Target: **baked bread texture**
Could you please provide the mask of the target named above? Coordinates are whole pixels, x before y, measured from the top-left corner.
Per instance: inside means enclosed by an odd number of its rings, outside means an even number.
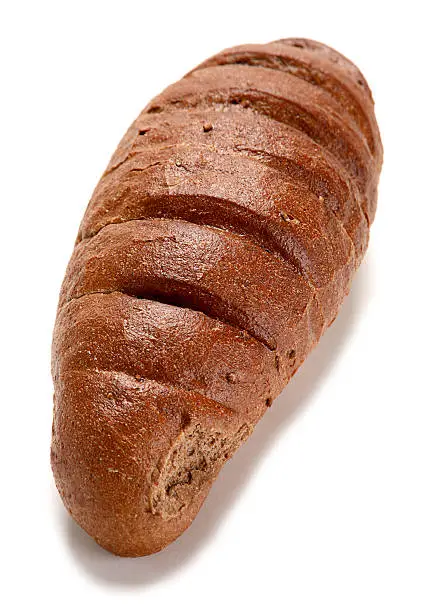
[[[52,367],[55,390],[51,462],[58,490],[70,514],[102,547],[122,556],[140,556],[157,552],[174,540],[192,523],[223,464],[243,442],[335,318],[365,252],[376,205],[377,185],[382,162],[382,149],[370,91],[364,77],[351,62],[327,46],[305,39],[286,39],[263,45],[246,45],[228,49],[204,62],[149,103],[125,134],[89,202],[62,287],[54,333]]]

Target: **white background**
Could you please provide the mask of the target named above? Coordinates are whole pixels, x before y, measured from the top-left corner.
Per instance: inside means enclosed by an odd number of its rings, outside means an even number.
[[[427,248],[429,240],[427,36],[423,1],[395,2],[235,2],[126,2],[57,2],[2,2],[0,19],[1,97],[1,331],[2,385],[1,396],[2,586],[0,593],[4,610],[216,610],[277,610],[320,612],[429,611],[429,508],[428,485],[429,452]],[[188,532],[166,550],[150,558],[120,560],[102,550],[70,520],[56,493],[48,464],[52,399],[49,354],[58,291],[84,209],[98,178],[125,129],[151,97],[209,55],[234,44],[268,41],[286,36],[304,36],[320,40],[340,50],[358,64],[372,87],[385,150],[378,211],[368,254],[339,317],[282,396],[275,402],[248,442],[222,472],[198,518]]]

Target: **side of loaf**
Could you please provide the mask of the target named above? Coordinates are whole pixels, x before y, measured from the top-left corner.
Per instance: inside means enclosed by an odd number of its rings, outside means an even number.
[[[157,552],[178,537],[192,523],[222,466],[242,444],[336,316],[368,245],[369,228],[375,214],[382,150],[371,93],[362,74],[349,60],[325,45],[304,39],[286,39],[263,45],[245,45],[226,50],[204,62],[149,103],[125,134],[92,196],[83,219],[61,291],[53,342],[52,367],[55,391],[51,463],[59,493],[72,516],[101,546],[121,556],[140,556]]]

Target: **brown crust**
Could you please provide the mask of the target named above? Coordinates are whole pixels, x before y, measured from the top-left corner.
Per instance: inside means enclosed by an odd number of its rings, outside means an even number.
[[[302,42],[296,40],[273,43],[266,45],[243,45],[227,49],[204,62],[190,73],[205,67],[230,64],[239,65],[258,66],[281,71],[302,79],[320,88],[334,98],[343,112],[362,132],[366,139],[371,152],[381,159],[381,150],[378,129],[372,109],[372,100],[369,96],[369,90],[365,80],[361,73],[344,57],[332,50],[330,54],[320,52],[320,47],[309,46],[308,41]]]
[[[280,348],[289,350],[296,345],[295,331],[305,318],[312,315],[312,305],[315,301],[315,294],[304,278],[296,273],[294,268],[242,237],[232,233],[186,222],[163,219],[147,219],[106,226],[96,236],[78,245],[72,255],[60,297],[60,308],[68,301],[90,293],[119,291],[134,296],[163,301],[182,307],[188,307],[243,330],[273,350]],[[225,285],[226,278],[233,278],[235,282]],[[264,301],[264,309],[260,307],[261,297]],[[311,328],[317,327],[311,320]]]
[[[236,200],[244,207],[250,208],[252,202],[267,201],[263,194],[258,199],[258,193],[264,185],[276,194],[275,183],[291,184],[310,193],[321,201],[319,208],[327,208],[326,214],[337,217],[352,240],[358,261],[367,247],[368,228],[362,197],[339,163],[328,153],[306,136],[295,129],[237,107],[221,113],[211,110],[172,111],[165,115],[141,115],[132,127],[133,136],[127,136],[113,157],[94,194],[81,228],[81,236],[91,235],[105,224],[119,219],[142,218],[146,207],[150,206],[150,215],[157,215],[156,208],[147,201],[162,197],[181,194],[197,196],[196,203],[204,201],[204,215],[207,223],[219,226],[219,202],[214,202],[214,213],[209,217],[207,198],[221,197],[222,191],[228,191],[228,218]],[[193,203],[185,213],[170,203],[169,208],[165,198],[163,212],[198,222],[200,216]],[[145,171],[145,193],[141,188],[141,181],[135,181],[133,190],[133,172]],[[127,193],[118,199],[116,190],[117,182],[122,182]],[[247,177],[250,173],[252,178],[249,189]],[[257,182],[261,184],[260,190],[254,188]],[[266,172],[266,166],[277,172]],[[155,172],[156,178],[152,182],[151,177]],[[189,162],[182,159],[185,154]],[[122,178],[118,181],[118,172]]]
[[[373,160],[366,142],[361,133],[345,118],[341,108],[332,97],[319,88],[295,76],[285,73],[279,76],[277,72],[256,66],[247,66],[223,65],[201,69],[169,87],[152,101],[145,109],[148,114],[168,112],[172,108],[191,108],[195,107],[240,105],[300,130],[331,153],[347,170],[364,191],[373,180]]]
[[[382,150],[369,87],[356,67],[339,53],[312,40],[288,39],[264,45],[242,45],[217,54],[159,95],[142,112],[121,141],[89,203],[63,283],[54,334],[52,368],[55,387],[52,464],[56,482],[64,503],[78,523],[104,547],[123,556],[155,553],[179,536],[192,522],[224,462],[239,447],[335,317],[367,247],[370,222],[374,216]]]
[[[276,367],[276,354],[250,336],[220,321],[209,317],[200,312],[155,301],[136,298],[117,292],[106,294],[90,294],[71,301],[59,311],[55,336],[54,352],[63,358],[53,364],[54,380],[69,370],[116,371],[123,372],[139,381],[147,379],[196,391],[242,414],[251,422],[255,422],[264,411],[267,399],[277,395],[292,373],[291,363],[286,363],[280,371]],[[252,404],[247,401],[249,397],[253,398]]]

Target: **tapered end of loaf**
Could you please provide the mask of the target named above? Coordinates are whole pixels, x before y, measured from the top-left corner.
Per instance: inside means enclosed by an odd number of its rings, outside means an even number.
[[[64,374],[56,385],[51,463],[57,486],[65,505],[77,523],[104,548],[120,556],[143,556],[157,552],[179,537],[193,521],[223,465],[251,433],[251,428],[232,411],[197,394],[147,381],[138,381],[122,373],[73,371]]]

